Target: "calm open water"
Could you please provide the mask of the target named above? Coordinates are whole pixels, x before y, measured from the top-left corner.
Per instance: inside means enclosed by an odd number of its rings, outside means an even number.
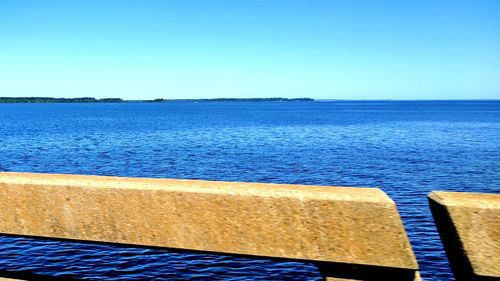
[[[396,201],[418,259],[425,280],[452,280],[451,274],[428,208],[426,196],[431,190],[449,190],[499,193],[500,189],[500,101],[356,102],[260,102],[83,104],[0,104],[0,171],[40,172],[239,181],[380,187]],[[130,248],[5,237],[0,237],[0,270],[28,271],[56,276],[73,277],[96,280],[309,280],[320,280],[320,275],[313,265],[294,262],[279,262],[222,256],[190,254],[154,249]]]

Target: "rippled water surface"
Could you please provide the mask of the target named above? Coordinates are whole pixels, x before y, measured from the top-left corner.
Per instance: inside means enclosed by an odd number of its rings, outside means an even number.
[[[499,193],[500,189],[500,101],[443,102],[345,102],[241,102],[144,104],[138,103],[114,104],[0,104],[0,171],[15,171],[179,178],[262,182],[380,187],[397,202],[425,280],[451,280],[451,275],[428,206],[426,196],[431,190],[449,190]],[[321,280],[314,265],[295,262],[282,262],[176,252],[156,249],[131,248],[4,237],[0,237],[0,270],[21,271],[27,270],[36,273],[93,280]]]

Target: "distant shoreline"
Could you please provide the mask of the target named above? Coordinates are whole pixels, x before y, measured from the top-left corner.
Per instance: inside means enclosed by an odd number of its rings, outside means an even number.
[[[192,99],[165,99],[135,100],[127,100],[119,98],[100,98],[102,99],[88,97],[74,98],[63,98],[41,97],[0,97],[0,104],[13,103],[174,103],[185,102],[200,103],[221,102],[341,102],[365,103],[368,102],[499,102],[500,99],[409,99],[405,100],[385,99],[363,99],[359,100],[355,99],[324,99],[302,98],[229,98],[214,98]]]
[[[124,103],[135,102],[152,103],[175,102],[226,102],[230,101],[235,102],[284,102],[307,101],[315,101],[311,98],[221,98],[199,99],[163,99],[141,100],[126,100],[119,98],[104,98],[100,99],[88,97],[76,98],[62,98],[40,97],[0,97],[0,103]]]

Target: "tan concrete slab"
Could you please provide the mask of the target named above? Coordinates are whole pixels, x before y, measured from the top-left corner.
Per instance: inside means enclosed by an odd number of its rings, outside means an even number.
[[[17,173],[0,173],[0,233],[119,243],[270,257],[366,265],[417,270],[417,263],[393,201],[379,189],[267,184],[163,179],[153,179]]]
[[[500,194],[461,193],[455,192],[432,192],[429,196],[431,207],[435,220],[457,280],[494,280],[489,278],[495,277],[500,279]]]

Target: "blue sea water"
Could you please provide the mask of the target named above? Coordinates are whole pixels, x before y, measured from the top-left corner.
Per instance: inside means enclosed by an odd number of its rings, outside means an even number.
[[[332,102],[260,102],[73,104],[0,104],[0,171],[89,174],[141,177],[181,178],[238,181],[379,187],[391,196],[398,206],[425,280],[453,280],[429,210],[426,195],[432,190],[444,190],[500,193],[500,101],[369,101],[361,102],[337,101]],[[50,241],[0,236],[0,270],[27,271],[55,276],[74,277],[93,280],[321,280],[316,267],[310,264],[187,253],[163,250]]]

